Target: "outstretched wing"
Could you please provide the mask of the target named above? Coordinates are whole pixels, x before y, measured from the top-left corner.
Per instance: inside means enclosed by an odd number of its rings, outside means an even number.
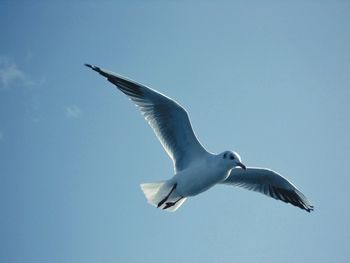
[[[106,72],[98,67],[87,64],[84,64],[99,73],[116,86],[133,101],[140,110],[146,120],[152,128],[167,153],[173,161],[175,171],[180,171],[186,168],[191,161],[195,158],[206,152],[204,148],[200,143],[196,137],[193,130],[186,110],[173,100],[162,94],[156,91],[138,83],[118,75]]]
[[[290,182],[288,180],[277,173],[271,170],[263,168],[254,168],[250,167],[245,170],[238,168],[232,169],[232,170],[229,176],[223,183],[240,187],[250,190],[262,193],[275,199],[283,201],[291,204],[296,206],[309,212],[313,210],[313,207],[304,195]]]

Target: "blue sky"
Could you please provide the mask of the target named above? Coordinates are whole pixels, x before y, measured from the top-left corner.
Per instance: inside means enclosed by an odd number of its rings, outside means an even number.
[[[348,262],[350,229],[348,157],[350,153],[350,30],[350,3],[345,1],[242,1],[43,1],[0,1],[0,262],[87,262],[285,262]],[[166,213],[149,206],[139,188],[140,183],[170,178],[173,171],[171,162],[135,107],[109,83],[82,65],[92,63],[127,76],[162,92],[175,99],[189,111],[195,131],[202,143],[213,153],[231,149],[239,152],[245,164],[272,168],[287,177],[303,191],[315,205],[315,211],[309,214],[299,209],[249,191],[226,186],[218,186],[199,196],[190,199],[175,213]]]

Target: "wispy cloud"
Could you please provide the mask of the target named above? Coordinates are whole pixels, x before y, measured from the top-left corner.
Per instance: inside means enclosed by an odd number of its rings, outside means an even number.
[[[17,84],[27,86],[32,85],[35,83],[29,79],[23,71],[19,69],[15,62],[11,59],[7,57],[3,56],[0,55],[0,89],[7,89],[12,87],[16,85]]]
[[[77,106],[75,105],[71,105],[73,106],[65,106],[64,109],[66,117],[72,119],[78,118],[80,117],[82,113],[81,109]]]

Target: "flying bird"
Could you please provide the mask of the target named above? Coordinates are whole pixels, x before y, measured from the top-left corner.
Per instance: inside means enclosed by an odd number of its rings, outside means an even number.
[[[148,202],[155,207],[168,211],[176,211],[185,201],[189,197],[197,195],[218,184],[231,185],[258,192],[273,198],[296,206],[309,212],[313,210],[313,206],[303,194],[288,180],[273,170],[263,168],[247,167],[242,163],[240,155],[233,151],[228,150],[218,154],[210,153],[201,145],[192,128],[188,113],[182,106],[172,99],[146,86],[124,77],[107,71],[93,65],[84,64],[106,78],[133,101],[151,127],[167,153],[173,162],[174,174],[172,178],[164,181],[140,184],[140,186]]]

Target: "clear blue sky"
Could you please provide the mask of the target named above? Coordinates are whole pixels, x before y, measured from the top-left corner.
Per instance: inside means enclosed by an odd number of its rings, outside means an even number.
[[[349,262],[350,252],[349,170],[350,142],[350,1],[230,1],[72,1],[65,3],[61,1],[0,1],[0,262],[23,263],[168,262],[325,262]],[[130,101],[105,80],[85,67],[83,63],[91,63],[122,74],[167,94],[187,108],[199,139],[210,151],[219,152],[229,149],[239,152],[246,165],[272,168],[287,177],[305,193],[316,207],[312,214],[253,192],[226,186],[218,186],[199,196],[190,199],[175,213],[167,213],[149,206],[139,188],[140,183],[170,178],[173,171],[171,162],[150,129]]]

